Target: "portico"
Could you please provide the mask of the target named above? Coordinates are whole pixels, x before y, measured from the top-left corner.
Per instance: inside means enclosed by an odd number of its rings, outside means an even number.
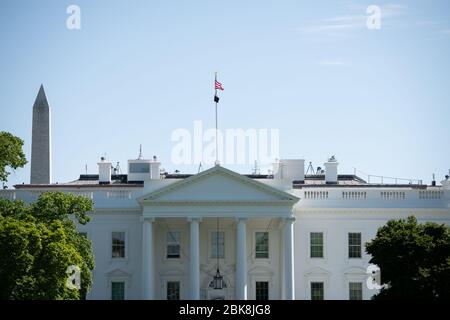
[[[208,279],[212,280],[211,270],[215,270],[217,264],[210,251],[211,245],[211,233],[216,231],[215,222],[221,222],[223,252],[220,253],[219,266],[223,270],[227,296],[223,297],[243,300],[254,299],[258,287],[267,288],[268,297],[294,299],[294,244],[293,224],[295,220],[291,209],[299,199],[294,196],[243,176],[219,166],[215,167],[186,179],[162,187],[150,192],[139,199],[143,211],[142,220],[143,259],[142,266],[142,290],[144,299],[163,299],[164,295],[156,296],[156,286],[167,287],[176,279],[185,299],[201,299],[214,298],[214,295],[202,294],[208,291]],[[177,229],[181,254],[179,259],[165,259],[165,239]],[[267,255],[258,253],[267,246]],[[162,272],[161,264],[168,271]]]

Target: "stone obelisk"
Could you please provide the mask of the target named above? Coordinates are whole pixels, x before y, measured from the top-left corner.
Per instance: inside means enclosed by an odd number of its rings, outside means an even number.
[[[30,184],[47,184],[51,183],[51,114],[50,109],[44,90],[43,85],[41,85],[33,107],[32,136],[31,170]]]

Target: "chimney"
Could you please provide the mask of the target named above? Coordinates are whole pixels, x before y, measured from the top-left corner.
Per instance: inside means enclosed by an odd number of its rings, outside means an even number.
[[[325,169],[325,180],[326,184],[337,184],[338,180],[338,173],[337,171],[338,163],[335,157],[336,156],[331,156],[328,160],[328,161],[324,163]]]
[[[149,163],[151,164],[150,165],[151,179],[160,179],[160,167],[161,163],[157,161],[157,157],[155,156],[153,156],[153,161]]]
[[[107,161],[106,161],[105,157],[101,157],[101,161],[98,163],[99,171],[99,183],[102,184],[107,184],[111,183],[111,162]]]
[[[303,183],[305,174],[304,171],[304,159],[283,159],[279,161],[276,161],[273,165],[273,171],[274,179],[280,179],[287,180],[290,182],[297,181]]]
[[[273,179],[279,180],[282,179],[282,167],[281,163],[277,158],[273,164]]]

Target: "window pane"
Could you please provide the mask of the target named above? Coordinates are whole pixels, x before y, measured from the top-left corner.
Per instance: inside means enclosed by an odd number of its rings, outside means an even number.
[[[180,249],[179,245],[169,244],[167,247],[167,258],[180,258]]]
[[[323,233],[316,232],[312,232],[311,234],[310,232],[310,257],[313,258],[323,258]]]
[[[264,281],[265,282],[256,282],[256,292],[255,296],[256,300],[269,300],[269,283]]]
[[[124,282],[112,282],[111,285],[112,289],[111,292],[111,299],[114,300],[124,300],[124,295],[125,287]]]
[[[311,300],[324,300],[324,287],[323,282],[311,282]]]
[[[167,232],[167,243],[173,243],[178,244],[180,241],[180,232],[176,232],[172,231],[173,232]]]
[[[322,245],[323,243],[323,233],[319,232],[312,232],[311,235],[311,244],[318,245]]]
[[[348,236],[348,240],[349,248],[348,246],[349,254],[349,258],[361,258],[361,233],[349,233]]]
[[[362,300],[362,282],[350,282],[349,285],[349,299],[352,300]]]
[[[132,173],[149,173],[150,171],[150,164],[148,163],[130,163],[129,166],[129,172]]]
[[[255,235],[255,257],[258,258],[269,258],[269,236],[268,232],[256,232]]]
[[[180,256],[180,232],[167,232],[166,238],[167,244],[167,258],[179,258]]]
[[[224,258],[225,245],[224,240],[224,236],[225,236],[224,232],[220,231],[221,232],[212,232],[211,235],[212,239],[211,244],[211,257],[214,258]]]
[[[167,282],[167,300],[180,300],[180,282],[176,281],[171,281]]]
[[[112,258],[124,258],[125,256],[125,232],[112,232]]]

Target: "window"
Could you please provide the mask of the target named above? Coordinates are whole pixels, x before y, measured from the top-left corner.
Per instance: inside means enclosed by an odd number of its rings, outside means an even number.
[[[167,300],[180,300],[180,282],[178,281],[168,281],[167,284]]]
[[[362,300],[362,282],[350,282],[349,285],[349,299],[352,300]]]
[[[167,232],[167,258],[180,258],[180,232]]]
[[[321,232],[313,232],[311,233],[310,234],[310,257],[313,258],[323,258],[323,233]]]
[[[267,281],[259,282],[260,281],[256,282],[256,288],[255,299],[258,300],[269,300],[269,284]]]
[[[255,258],[269,258],[269,233],[267,232],[256,232],[255,235]]]
[[[112,232],[112,258],[125,258],[125,232]]]
[[[124,282],[112,282],[111,285],[111,300],[124,300],[125,296],[125,286]]]
[[[324,300],[324,283],[322,282],[311,282],[311,300]]]
[[[349,258],[361,258],[361,233],[348,233],[348,250]]]
[[[212,238],[211,245],[211,257],[214,258],[224,258],[225,248],[225,242],[224,244],[225,237],[225,233],[223,232],[212,232],[211,234]]]
[[[129,166],[129,173],[149,173],[150,171],[150,164],[148,163],[130,163]]]

